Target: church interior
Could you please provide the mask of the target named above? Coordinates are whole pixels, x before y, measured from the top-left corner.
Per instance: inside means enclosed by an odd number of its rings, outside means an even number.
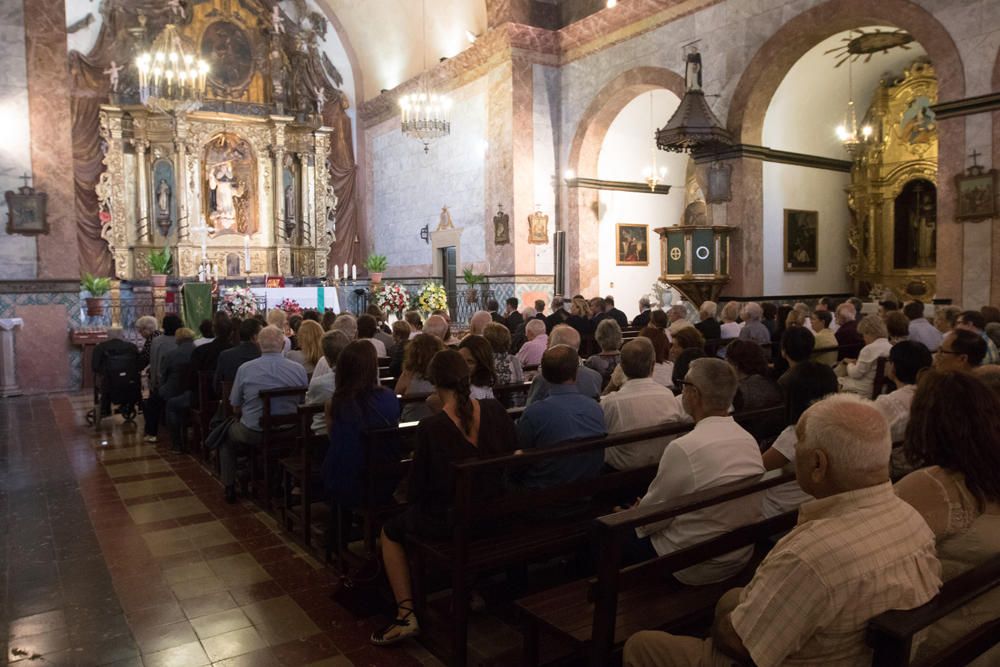
[[[1000,0],[2,0],[0,21],[0,424],[6,436],[0,455],[0,614],[5,663],[90,666],[411,665],[1000,665]]]

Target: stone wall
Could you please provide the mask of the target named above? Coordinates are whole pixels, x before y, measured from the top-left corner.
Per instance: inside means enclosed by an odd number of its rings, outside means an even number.
[[[26,71],[24,17],[22,0],[5,0],[0,6],[0,138],[0,248],[0,280],[33,279],[36,275],[37,251],[35,237],[7,233],[7,204],[2,195],[9,190],[15,190],[25,183],[18,178],[25,173],[31,174],[30,128]]]

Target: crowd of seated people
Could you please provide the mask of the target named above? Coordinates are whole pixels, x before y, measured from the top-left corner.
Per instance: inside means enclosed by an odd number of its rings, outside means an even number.
[[[865,622],[888,608],[909,609],[929,600],[945,581],[1000,553],[1000,397],[997,346],[1000,312],[937,308],[932,324],[920,302],[881,304],[879,312],[862,313],[856,303],[766,304],[729,302],[721,308],[708,301],[697,312],[680,305],[663,311],[640,301],[639,328],[625,337],[613,299],[575,297],[566,311],[560,298],[519,312],[517,299],[475,314],[468,333],[453,330],[446,312],[426,317],[411,311],[385,334],[380,314],[251,318],[239,323],[221,314],[199,328],[207,342],[195,347],[195,333],[174,316],[139,323],[150,374],[145,435],[155,442],[160,412],[166,413],[172,445],[179,448],[201,371],[213,375],[212,392],[231,384],[226,401],[237,416],[218,452],[226,500],[235,502],[236,452],[262,446],[260,391],[306,386],[304,403],[325,405],[311,430],[330,439],[322,467],[325,498],[348,520],[360,497],[363,433],[418,420],[412,468],[405,487],[409,508],[382,528],[381,555],[396,603],[396,618],[370,638],[376,644],[393,644],[419,633],[406,554],[411,537],[450,535],[451,462],[520,451],[547,450],[571,441],[691,422],[693,430],[538,464],[514,476],[477,481],[477,503],[516,488],[539,489],[593,478],[609,472],[655,467],[656,475],[634,505],[644,507],[781,468],[795,470],[796,481],[772,488],[752,502],[730,500],[642,530],[624,548],[631,564],[663,556],[766,517],[799,509],[799,524],[776,544],[745,585],[720,599],[710,639],[641,632],[625,644],[625,665],[722,664],[726,662],[855,664],[869,651],[863,640]],[[675,573],[672,586],[702,586],[726,581],[748,568],[753,549],[742,548]],[[923,656],[993,617],[1000,600],[989,595],[933,625]],[[734,419],[734,414],[785,405],[776,439],[764,441]],[[528,381],[527,406],[516,423],[494,396],[494,388]],[[586,499],[539,509],[541,517],[562,518],[586,505]],[[379,359],[398,364],[391,390],[381,384]],[[272,414],[293,414],[302,398],[272,402]],[[597,341],[600,351],[583,360],[579,351],[584,340]],[[888,387],[873,397],[877,368]],[[386,483],[379,496],[391,504],[395,485]],[[399,446],[386,446],[386,457],[398,456]]]

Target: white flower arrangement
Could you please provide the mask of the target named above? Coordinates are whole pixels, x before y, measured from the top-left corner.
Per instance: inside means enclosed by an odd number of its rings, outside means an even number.
[[[221,310],[223,310],[232,317],[246,319],[256,314],[257,310],[257,303],[254,295],[249,288],[231,287],[226,290],[222,297]]]
[[[402,312],[408,307],[410,298],[406,289],[402,284],[389,282],[390,283],[383,283],[374,290],[373,299],[375,305],[385,313],[394,313],[401,316]]]

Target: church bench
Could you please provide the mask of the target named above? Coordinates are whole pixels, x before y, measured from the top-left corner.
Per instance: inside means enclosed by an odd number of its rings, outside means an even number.
[[[218,411],[220,402],[214,395],[212,388],[214,371],[200,370],[197,375],[197,384],[193,395],[194,399],[190,410],[191,422],[194,432],[194,441],[197,446],[199,455],[203,460],[207,458],[207,452],[204,446],[204,442],[210,430],[210,422]]]
[[[678,628],[710,617],[720,596],[730,588],[747,583],[762,558],[763,549],[757,549],[749,564],[736,576],[725,581],[703,586],[682,586],[671,579],[670,574],[741,547],[757,544],[764,546],[770,538],[793,527],[797,516],[795,511],[753,523],[673,553],[635,565],[622,566],[622,544],[636,528],[675,517],[713,505],[751,496],[771,487],[794,480],[794,473],[772,472],[683,496],[669,503],[633,509],[597,518],[592,525],[593,540],[598,558],[598,576],[536,593],[518,601],[525,628],[524,664],[537,666],[539,658],[539,636],[542,629],[573,643],[575,656],[589,655],[588,664],[598,666],[612,664],[613,653],[633,634],[641,630]]]
[[[272,494],[276,487],[278,468],[278,459],[293,446],[299,432],[295,428],[299,422],[299,414],[276,415],[272,413],[272,401],[279,398],[295,397],[301,400],[305,397],[308,387],[300,386],[259,391],[259,396],[262,402],[263,412],[260,421],[263,445],[250,453],[250,486],[253,494],[262,493],[263,506],[268,510],[272,510]]]
[[[499,498],[483,503],[475,501],[476,477],[485,474],[505,474],[510,468],[524,468],[544,461],[687,432],[694,428],[692,423],[679,423],[634,430],[609,436],[578,441],[545,450],[534,450],[518,454],[453,464],[455,481],[452,540],[439,540],[415,537],[411,555],[415,606],[421,615],[426,609],[427,587],[425,582],[431,570],[450,572],[453,616],[451,620],[451,664],[465,665],[470,582],[478,573],[522,566],[535,560],[576,552],[587,546],[592,519],[610,511],[624,491],[646,487],[656,474],[657,465],[626,471],[617,471],[589,480],[578,481],[542,489],[510,489]],[[538,509],[590,497],[591,503],[568,518],[539,519]],[[781,407],[744,413],[740,419],[785,410]],[[480,535],[474,529],[483,524],[507,527]]]
[[[944,583],[937,596],[922,606],[909,610],[893,610],[885,612],[870,621],[867,628],[866,641],[873,650],[873,664],[882,667],[902,667],[912,664],[912,640],[915,635],[954,611],[983,595],[1000,588],[1000,554]],[[967,664],[1000,642],[1000,615],[955,641],[941,652],[920,662],[921,667],[944,667]]]

